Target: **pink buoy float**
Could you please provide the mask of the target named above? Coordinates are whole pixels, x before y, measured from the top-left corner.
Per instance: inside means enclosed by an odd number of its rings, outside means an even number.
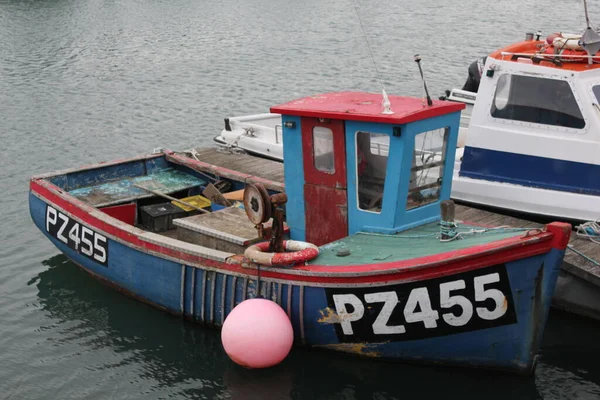
[[[227,317],[224,322],[221,333],[222,344],[228,356],[237,364],[247,368],[267,368],[279,364],[289,353],[293,344],[293,328],[289,318],[282,308],[273,301],[260,298],[256,298],[244,301],[235,307]]]

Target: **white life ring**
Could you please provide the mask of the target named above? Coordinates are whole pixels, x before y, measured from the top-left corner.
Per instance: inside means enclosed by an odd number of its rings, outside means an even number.
[[[585,50],[580,46],[579,41],[581,39],[581,35],[576,34],[561,33],[557,33],[549,35],[548,39],[547,39],[554,48],[581,51]]]
[[[258,243],[249,247],[245,250],[244,255],[247,259],[259,264],[269,266],[288,266],[300,263],[304,263],[317,257],[319,253],[319,248],[313,244],[300,241],[288,240],[283,242],[284,249],[291,252],[275,253],[266,253],[269,247],[269,242],[264,242]]]

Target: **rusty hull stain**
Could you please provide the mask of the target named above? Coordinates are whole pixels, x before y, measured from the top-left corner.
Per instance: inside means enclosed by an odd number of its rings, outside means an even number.
[[[320,315],[321,313],[321,318],[320,318],[316,321],[323,324],[333,324],[340,323],[342,322],[342,318],[332,309],[329,307],[327,307],[323,310],[319,310]]]
[[[327,349],[354,354],[362,356],[373,357],[381,357],[381,353],[376,351],[369,351],[370,346],[375,345],[372,343],[339,343],[335,344],[319,345],[313,346]]]

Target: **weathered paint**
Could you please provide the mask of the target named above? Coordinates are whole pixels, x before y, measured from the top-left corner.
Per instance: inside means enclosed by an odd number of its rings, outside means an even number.
[[[325,118],[352,121],[364,121],[391,124],[403,124],[460,111],[465,108],[465,104],[452,102],[434,100],[431,107],[423,107],[422,100],[417,98],[390,95],[391,108],[394,114],[383,114],[382,97],[381,93],[343,92],[337,93],[328,93],[307,97],[276,106],[270,108],[270,112],[294,116]]]
[[[394,235],[377,235],[362,233],[357,233],[322,246],[319,258],[309,263],[314,265],[347,267],[352,265],[373,264],[377,262],[386,263],[397,261],[415,259],[430,255],[468,249],[474,246],[483,245],[488,243],[513,237],[520,232],[497,230],[492,230],[488,232],[469,236],[462,240],[457,240],[441,243],[439,239],[440,227],[438,223],[431,223]],[[481,227],[462,222],[460,226],[460,231],[465,232],[471,229],[481,229]],[[342,258],[337,255],[339,250],[346,250],[350,253]]]
[[[301,118],[302,150],[302,154],[304,169],[305,183],[309,184],[342,189],[346,188],[346,155],[344,125],[342,120],[329,120],[321,121],[316,118]],[[333,143],[333,171],[323,171],[318,169],[316,165],[315,154],[316,152],[314,140],[314,130],[319,127],[331,130]],[[309,207],[308,212],[311,212]]]
[[[337,337],[335,325],[327,312],[326,288],[320,285],[328,281],[335,282],[326,276],[306,276],[271,272],[268,268],[262,268],[260,293],[278,302],[285,309],[289,310],[297,342],[313,346],[326,346],[331,349],[395,359],[501,368],[530,372],[534,364],[534,350],[539,344],[560,262],[565,249],[552,249],[550,244],[563,245],[565,232],[560,227],[556,233],[546,232],[527,238],[511,238],[518,247],[506,247],[487,256],[474,258],[467,264],[451,264],[455,270],[446,271],[446,275],[465,270],[473,270],[505,260],[504,253],[509,253],[513,261],[506,262],[518,323],[487,329],[484,334],[476,331],[405,342],[376,342],[365,344],[342,344]],[[133,296],[175,314],[182,314],[195,322],[219,326],[234,305],[257,293],[257,283],[254,270],[231,264],[195,257],[182,257],[184,253],[158,245],[140,245],[138,236],[118,233],[123,226],[116,223],[111,227],[105,223],[111,217],[97,213],[88,213],[68,204],[77,200],[55,194],[58,204],[52,204],[73,215],[79,215],[83,222],[107,235],[110,256],[107,267],[94,262],[71,249],[53,237],[48,238],[73,261],[88,271]],[[443,266],[415,270],[413,276],[397,272],[397,278],[387,275],[381,280],[372,271],[363,277],[385,292],[389,281],[411,282],[431,278],[430,270],[442,270]],[[41,194],[30,194],[30,206],[32,218],[41,231],[45,232],[45,213],[46,201]],[[514,254],[519,248],[537,248],[536,255]],[[32,189],[49,197],[54,195],[42,186],[33,184]],[[543,279],[539,279],[539,265],[544,265]],[[360,282],[345,284],[349,291]],[[281,294],[273,288],[275,284],[282,285]],[[533,299],[540,303],[533,308]]]
[[[344,126],[342,120],[321,120],[314,118],[301,118],[302,152],[304,170],[304,189],[306,236],[305,240],[318,246],[348,236],[348,227],[346,181],[346,158]],[[316,167],[314,135],[314,130],[319,127],[331,130],[333,150],[333,171],[323,171]]]
[[[98,165],[88,165],[76,168],[58,171],[53,174],[45,174],[34,177],[39,179],[48,178],[52,183],[65,190],[72,190],[86,186],[92,186],[100,183],[127,178],[145,175],[153,172],[157,169],[166,168],[167,164],[165,158],[161,153],[157,155],[140,156],[129,159],[123,159],[100,163],[103,166],[102,173],[99,174],[97,170]]]
[[[348,213],[349,235],[361,231],[391,234],[403,231],[424,224],[439,220],[439,214],[440,202],[450,197],[452,174],[455,156],[453,151],[447,151],[444,166],[439,200],[413,209],[407,210],[406,204],[412,165],[413,152],[415,148],[415,136],[420,133],[448,127],[448,140],[449,146],[457,141],[460,113],[451,113],[437,117],[398,126],[358,121],[345,121],[348,185]],[[379,213],[362,210],[358,207],[358,197],[356,147],[356,138],[357,132],[367,132],[388,135],[390,143],[389,154],[384,188],[382,209]],[[400,135],[394,135],[394,128]]]
[[[321,316],[317,321],[317,322],[325,324],[338,324],[342,322],[342,317],[335,312],[336,311],[329,307],[324,308],[326,309],[320,310],[319,311],[319,312]]]
[[[284,252],[276,253],[267,253],[270,246],[270,242],[263,242],[255,244],[247,248],[244,253],[245,257],[258,264],[270,266],[290,267],[296,265],[301,265],[318,256],[320,250],[314,245],[309,243],[294,241],[283,241]]]
[[[537,235],[526,237],[517,236],[457,251],[446,252],[402,261],[331,267],[316,265],[309,265],[292,269],[280,268],[270,268],[261,272],[262,276],[278,279],[311,282],[322,285],[352,284],[356,285],[373,284],[377,282],[394,282],[428,274],[434,276],[442,276],[450,271],[473,268],[493,262],[507,262],[547,252],[555,244],[550,242],[555,235],[547,232],[543,232]],[[110,218],[105,214],[66,194],[45,180],[34,180],[30,183],[32,191],[30,196],[37,197],[106,234],[109,238],[136,248],[166,257],[212,268],[216,260],[220,268],[225,268],[234,273],[256,275],[256,265],[245,265],[234,261],[235,257],[211,249],[173,240],[160,235],[152,234]],[[554,247],[564,250],[565,247]],[[555,224],[560,227],[565,224]],[[548,231],[553,224],[548,226]]]
[[[91,205],[98,207],[114,204],[137,198],[150,196],[148,192],[135,186],[138,185],[146,187],[152,190],[159,191],[167,194],[182,190],[205,185],[206,181],[189,174],[170,168],[165,169],[157,170],[150,174],[130,177],[122,177],[118,179],[102,182],[88,186],[83,186],[79,183],[78,188],[70,191],[70,194],[77,198],[82,200]]]
[[[269,190],[279,192],[285,192],[285,185],[280,182],[277,182],[241,172],[195,160],[188,157],[177,154],[171,151],[166,151],[165,159],[172,163],[200,172],[215,177],[215,180],[219,178],[225,178],[233,180],[234,183],[241,183],[240,187],[243,188],[243,183],[261,183]]]
[[[306,224],[306,241],[314,244],[318,246],[346,237],[348,234],[347,195],[346,190],[318,185],[304,184],[304,195],[307,206],[307,210],[305,218]]]
[[[326,349],[331,350],[362,356],[378,358],[382,357],[381,352],[369,350],[373,347],[371,343],[336,343],[338,344],[333,344],[314,346]]]
[[[285,190],[288,197],[288,201],[286,205],[286,221],[290,229],[290,238],[294,240],[304,241],[306,229],[305,217],[306,207],[303,194],[304,174],[302,151],[301,122],[299,117],[288,116],[282,116],[283,130],[284,173],[286,186]]]

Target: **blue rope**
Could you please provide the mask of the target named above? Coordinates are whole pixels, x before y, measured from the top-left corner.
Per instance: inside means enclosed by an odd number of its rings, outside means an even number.
[[[576,233],[578,237],[586,238],[590,240],[595,243],[600,244],[599,237],[600,239],[600,225],[597,220],[595,221],[586,222],[580,225],[576,226]]]
[[[456,239],[460,239],[462,238],[456,230],[458,224],[452,222],[441,220],[440,223],[440,241],[451,241]],[[445,237],[447,239],[441,239]]]
[[[584,258],[590,262],[597,266],[600,266],[600,263],[581,252],[575,249],[572,245],[568,245],[567,248],[572,251]]]

